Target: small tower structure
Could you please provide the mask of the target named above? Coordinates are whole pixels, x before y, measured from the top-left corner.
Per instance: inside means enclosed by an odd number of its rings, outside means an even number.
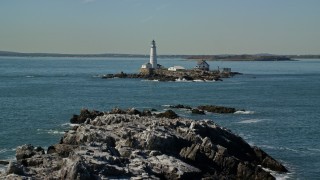
[[[153,69],[157,69],[158,67],[157,61],[156,46],[154,39],[151,44],[150,55],[150,62],[151,66]]]

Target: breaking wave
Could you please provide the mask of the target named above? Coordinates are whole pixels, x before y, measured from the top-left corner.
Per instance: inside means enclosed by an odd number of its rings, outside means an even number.
[[[249,120],[244,120],[237,123],[245,124],[256,123],[266,120],[264,119],[247,119]]]
[[[254,111],[243,111],[239,110],[241,111],[237,111],[233,114],[254,114]]]
[[[53,134],[54,135],[59,134],[63,134],[66,132],[59,130],[52,130],[54,129],[47,130],[41,129],[37,129],[39,135],[40,134]]]

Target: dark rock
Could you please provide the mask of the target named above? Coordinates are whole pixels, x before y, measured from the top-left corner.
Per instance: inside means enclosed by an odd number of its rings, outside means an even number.
[[[8,165],[9,163],[9,161],[4,160],[0,160],[0,165]]]
[[[136,109],[134,108],[130,108],[132,109],[128,109],[126,113],[130,115],[141,115],[142,113]]]
[[[111,114],[126,114],[127,112],[123,110],[118,108],[115,108],[111,110],[110,113]]]
[[[47,150],[47,154],[50,154],[58,152],[56,151],[54,146],[49,146]]]
[[[28,144],[29,145],[25,145],[17,147],[16,154],[16,158],[18,161],[23,159],[30,158],[33,156],[38,154],[39,155],[44,154],[44,150],[41,148],[34,148],[32,145]]]
[[[140,114],[143,116],[152,116],[152,114],[150,110],[142,110],[144,111]]]
[[[177,105],[171,105],[168,107],[172,108],[185,109],[190,109],[188,110],[193,109],[191,107],[186,105],[179,104]]]
[[[115,74],[114,77],[121,78],[127,78],[128,76],[126,73],[122,72],[118,73],[120,74]]]
[[[196,114],[205,115],[205,112],[202,110],[197,109],[193,109],[191,110],[192,114]]]
[[[259,148],[258,147],[254,147],[254,151],[259,159],[261,163],[262,166],[270,169],[274,171],[283,172],[288,172],[288,170],[280,163],[274,159],[265,152]]]
[[[80,111],[80,115],[72,115],[74,116],[70,119],[70,123],[76,124],[80,124],[85,122],[87,119],[91,119],[91,120],[98,116],[102,116],[104,113],[98,111],[92,110],[94,111],[90,111],[87,109],[83,109]]]
[[[25,175],[24,169],[25,169],[23,165],[17,162],[13,162],[11,161],[8,166],[6,173],[7,175],[12,174],[21,175]]]
[[[174,119],[179,117],[175,112],[171,110],[168,110],[162,113],[157,114],[156,117],[161,118],[165,118]]]
[[[198,106],[198,109],[210,112],[217,113],[222,113],[220,114],[227,113],[235,113],[236,111],[236,109],[234,108],[225,107],[221,106],[207,105],[203,105],[205,106]]]
[[[66,144],[57,144],[53,146],[49,146],[47,152],[47,154],[51,154],[56,153],[61,157],[65,158],[69,156],[69,154],[73,152],[75,148],[79,147],[78,146]]]

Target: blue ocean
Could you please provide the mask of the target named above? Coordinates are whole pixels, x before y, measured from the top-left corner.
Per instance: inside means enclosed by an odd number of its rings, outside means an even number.
[[[180,116],[195,119],[209,119],[229,129],[242,137],[252,145],[259,146],[276,159],[280,161],[289,169],[290,173],[284,174],[276,174],[277,179],[320,179],[320,64],[320,60],[281,61],[275,62],[227,62],[223,61],[209,62],[211,69],[227,67],[244,74],[218,82],[159,82],[136,79],[101,79],[102,74],[125,72],[130,73],[138,72],[141,64],[148,62],[148,58],[70,58],[36,57],[0,57],[0,159],[15,159],[15,147],[24,144],[31,144],[44,147],[57,143],[65,131],[70,127],[69,120],[73,114],[78,114],[82,108],[94,109],[101,111],[107,111],[115,107],[124,108],[134,107],[138,109],[154,108],[160,111],[167,109],[169,105],[183,104],[193,106],[212,104],[233,107],[242,110],[234,114],[222,114],[192,115],[186,110],[175,110]],[[159,59],[158,63],[166,67],[180,65],[186,68],[193,68],[197,62],[180,59]]]

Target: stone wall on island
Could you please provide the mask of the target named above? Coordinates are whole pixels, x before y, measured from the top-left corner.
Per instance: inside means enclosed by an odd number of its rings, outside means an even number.
[[[252,147],[241,138],[230,131],[208,120],[195,121],[190,119],[181,118],[171,110],[157,115],[148,110],[141,112],[135,109],[124,110],[114,109],[109,112],[103,112],[83,110],[72,118],[72,123],[79,123],[66,132],[59,142],[49,147],[46,152],[40,147],[35,148],[31,145],[24,145],[17,148],[16,154],[17,162],[10,162],[6,174],[0,174],[0,179],[79,179],[83,180],[90,179],[208,179],[275,179],[271,174],[263,169],[264,168],[279,172],[287,172],[286,168],[258,147]]]

